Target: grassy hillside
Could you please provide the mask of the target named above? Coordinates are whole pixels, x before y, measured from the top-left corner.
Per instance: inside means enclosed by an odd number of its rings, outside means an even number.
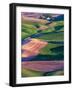
[[[63,41],[64,39],[64,33],[62,32],[57,32],[59,33],[56,32],[52,32],[54,33],[49,33],[45,34],[42,36],[38,37],[38,39],[51,41]]]

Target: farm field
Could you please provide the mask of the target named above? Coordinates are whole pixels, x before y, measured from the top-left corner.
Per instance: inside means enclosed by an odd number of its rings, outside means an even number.
[[[64,75],[64,15],[60,14],[51,14],[47,13],[49,14],[43,13],[45,14],[41,13],[34,13],[22,12],[21,15],[21,42],[22,40],[21,45],[21,76],[24,77],[32,77],[36,76],[34,77],[41,76],[57,76]]]

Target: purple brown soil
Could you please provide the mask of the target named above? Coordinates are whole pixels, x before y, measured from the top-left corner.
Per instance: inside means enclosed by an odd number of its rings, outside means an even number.
[[[39,13],[27,12],[22,12],[21,15],[23,16],[36,18],[44,17],[45,14],[46,16],[46,13],[44,13],[44,16],[43,13]],[[48,14],[49,15],[52,17],[56,17],[60,14],[50,14],[52,13]]]
[[[29,61],[27,62],[22,62],[22,69],[28,69],[36,71],[46,72],[57,71],[55,70],[60,70],[64,69],[64,61]]]
[[[31,17],[27,17],[23,16],[20,18],[22,19],[22,23],[36,23],[45,24],[49,22],[47,20],[39,19]]]

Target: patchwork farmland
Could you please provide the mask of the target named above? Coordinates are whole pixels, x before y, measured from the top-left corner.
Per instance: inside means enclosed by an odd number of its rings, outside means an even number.
[[[34,77],[41,76],[49,76],[60,75],[64,75],[64,15],[58,14],[48,14],[38,13],[34,13],[22,12],[21,15],[21,41],[22,39],[21,48],[21,76],[24,77],[31,77],[36,76]]]

